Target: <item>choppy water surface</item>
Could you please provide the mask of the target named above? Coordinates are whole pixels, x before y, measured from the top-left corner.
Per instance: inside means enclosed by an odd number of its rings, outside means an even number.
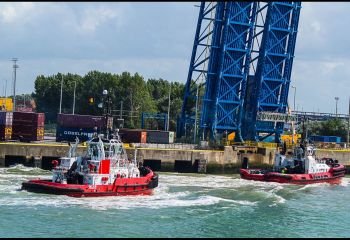
[[[22,181],[39,177],[51,177],[50,172],[35,168],[30,168],[19,165],[11,168],[0,168],[0,237],[126,237],[130,238],[143,237],[192,237],[196,238],[205,237],[313,237],[350,237],[350,178],[344,178],[341,185],[317,184],[302,186],[273,183],[254,182],[240,179],[238,175],[225,176],[192,174],[159,173],[159,185],[152,196],[103,197],[93,198],[78,198],[32,193],[20,190]]]

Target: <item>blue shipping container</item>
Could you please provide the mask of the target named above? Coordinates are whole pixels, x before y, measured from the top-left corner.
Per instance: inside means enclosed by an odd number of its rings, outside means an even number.
[[[5,125],[9,126],[13,125],[13,112],[10,112],[0,111],[0,125]]]
[[[92,128],[83,128],[69,127],[65,127],[57,125],[56,132],[56,141],[58,142],[65,141],[74,142],[76,138],[77,137],[78,137],[80,142],[83,142],[88,140],[92,138],[94,131],[94,129]]]
[[[58,114],[57,119],[57,124],[61,126],[67,127],[80,128],[80,127],[85,128],[92,128],[96,126],[96,127],[101,128],[106,126],[106,120],[105,116],[82,115],[75,114]]]
[[[322,136],[314,135],[309,137],[310,139],[311,140],[315,142],[326,142],[337,143],[341,143],[341,137],[335,136]]]

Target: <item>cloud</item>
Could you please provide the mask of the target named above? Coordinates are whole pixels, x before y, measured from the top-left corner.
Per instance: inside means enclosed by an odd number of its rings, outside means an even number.
[[[193,7],[199,2],[40,2],[1,2],[0,7],[0,89],[8,79],[8,90],[12,79],[12,57],[17,57],[19,66],[17,77],[19,93],[26,93],[34,91],[34,80],[38,74],[51,75],[60,72],[71,72],[83,75],[92,70],[120,73],[123,71],[138,72],[146,78],[161,78],[173,81],[186,82],[197,22],[199,8]],[[350,88],[349,49],[350,34],[347,30],[350,19],[348,15],[349,2],[302,2],[291,84],[297,87],[296,96],[296,103],[306,111],[313,111],[334,112],[335,108],[334,96],[340,97],[338,104],[339,112],[347,113]],[[294,90],[289,91],[289,100],[293,98]]]
[[[319,33],[321,29],[321,25],[320,22],[316,21],[315,21],[310,24],[310,25],[313,31],[314,34],[315,32],[315,34]]]
[[[116,26],[120,27],[124,23],[123,19],[126,17],[122,9],[123,8],[111,8],[104,6],[99,6],[97,7],[89,7],[83,10],[83,13],[80,20],[79,21],[80,25],[79,23],[78,31],[89,32],[93,32],[97,29],[96,28],[105,23],[110,22],[114,22]]]
[[[184,82],[187,77],[187,71],[178,71],[178,69],[187,69],[189,64],[189,59],[173,58],[131,58],[115,59],[108,61],[96,59],[83,59],[77,60],[68,58],[54,59],[23,59],[18,62],[17,76],[16,91],[18,94],[34,92],[34,80],[39,75],[43,75],[47,76],[57,74],[58,72],[65,73],[75,73],[83,76],[89,72],[89,71],[96,70],[103,72],[108,72],[118,74],[127,71],[133,74],[137,72],[143,76],[145,80],[152,78],[156,79],[161,78],[171,81]],[[0,61],[0,71],[2,74],[2,80],[0,77],[0,90],[3,89],[7,80],[7,93],[12,92],[12,84],[13,80],[12,75],[12,62],[8,61]],[[4,93],[0,91],[0,95]]]
[[[20,2],[16,3],[4,3],[0,4],[2,5],[0,9],[0,20],[4,23],[12,23],[20,21],[23,22],[28,21],[30,17],[31,13],[34,9],[34,4],[29,2]]]
[[[297,110],[335,113],[335,104],[334,97],[338,96],[340,98],[338,105],[339,113],[346,114],[348,110],[348,101],[350,89],[349,80],[350,74],[350,70],[347,66],[350,64],[350,60],[346,59],[342,59],[327,60],[320,60],[316,59],[310,60],[299,60],[294,62],[291,85],[296,86],[296,100]],[[294,91],[290,89],[289,96],[289,103],[293,103]]]

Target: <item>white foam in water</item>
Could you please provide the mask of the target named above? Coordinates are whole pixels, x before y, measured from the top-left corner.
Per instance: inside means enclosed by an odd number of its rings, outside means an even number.
[[[276,183],[253,181],[246,180],[226,176],[210,175],[186,175],[166,173],[159,175],[159,185],[154,191],[153,195],[147,196],[125,196],[105,197],[83,198],[76,198],[65,196],[52,195],[32,193],[25,191],[19,191],[22,182],[30,179],[39,178],[49,178],[47,171],[19,166],[16,166],[10,169],[21,170],[17,173],[9,173],[1,169],[0,178],[0,205],[23,206],[35,207],[40,205],[61,208],[71,207],[76,205],[85,208],[100,210],[115,209],[150,208],[155,209],[171,207],[184,207],[213,205],[223,203],[221,207],[229,207],[240,205],[253,206],[266,201],[272,204],[268,206],[274,206],[278,204],[284,204],[287,200],[281,196],[281,192],[290,191],[299,191],[306,188],[319,187],[317,184],[306,185],[295,190],[296,186]],[[251,193],[259,193],[253,202],[251,199]],[[349,182],[349,178],[343,180],[343,186],[347,186]],[[38,175],[34,174],[35,170],[39,172]]]
[[[46,171],[40,168],[34,167],[27,167],[22,164],[16,164],[16,165],[8,167],[9,168],[5,168],[5,171],[17,170],[21,171],[30,172],[28,171],[35,172],[48,172],[50,171]]]
[[[20,187],[21,182],[33,177],[20,174],[16,175],[9,174],[7,178],[17,178],[18,185],[13,187],[13,184],[0,185],[0,193],[10,193],[15,196],[8,196],[0,198],[0,205],[6,205],[37,206],[41,205],[59,207],[68,207],[72,205],[77,205],[97,210],[118,209],[127,209],[140,207],[147,208],[185,207],[188,206],[201,206],[218,204],[219,202],[223,202],[242,205],[254,205],[257,203],[246,200],[240,200],[228,199],[220,197],[207,195],[201,195],[196,192],[185,190],[183,191],[171,192],[173,187],[194,187],[227,188],[233,187],[235,184],[230,177],[205,175],[200,177],[173,175],[160,175],[159,186],[154,190],[154,194],[149,196],[125,196],[107,197],[85,198],[73,198],[65,196],[60,196],[32,193],[24,191],[17,191]]]
[[[350,179],[350,178],[348,178],[344,177],[343,179],[342,177],[342,180],[340,184],[342,186],[347,187],[349,185]]]

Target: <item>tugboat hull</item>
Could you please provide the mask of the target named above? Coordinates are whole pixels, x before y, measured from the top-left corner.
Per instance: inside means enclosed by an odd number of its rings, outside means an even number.
[[[328,172],[324,172],[309,174],[285,174],[277,172],[267,172],[261,169],[240,169],[240,175],[242,179],[259,181],[270,182],[284,183],[295,184],[305,185],[306,184],[321,183],[340,184],[342,178],[345,174],[345,167],[340,167],[337,169],[333,169],[333,171]]]
[[[56,183],[51,180],[40,179],[27,181],[22,183],[22,190],[26,190],[30,192],[49,194],[61,195],[65,195],[73,197],[90,197],[113,196],[140,195],[150,195],[154,192],[152,190],[158,186],[158,175],[153,172],[153,176],[149,178],[145,177],[136,180],[134,179],[117,179],[114,184],[104,185],[97,185],[93,186],[85,184],[70,184]]]
[[[158,185],[158,175],[148,167],[140,166],[136,158],[137,154],[137,150],[135,147],[134,159],[130,160],[127,155],[126,151],[120,138],[117,130],[111,138],[105,138],[101,135],[97,135],[87,142],[86,154],[81,156],[77,155],[76,151],[79,141],[77,137],[75,144],[70,144],[70,148],[67,157],[62,157],[58,160],[53,160],[52,179],[39,179],[22,182],[22,190],[26,190],[31,192],[61,195],[65,195],[73,197],[88,197],[111,196],[140,195],[150,195]]]

